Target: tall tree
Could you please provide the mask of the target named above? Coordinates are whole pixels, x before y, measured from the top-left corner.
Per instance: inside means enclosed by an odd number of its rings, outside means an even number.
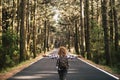
[[[16,22],[16,12],[17,8],[16,4],[16,0],[11,1],[13,2],[12,5],[12,13],[11,14],[12,18],[11,16],[12,21],[11,22],[12,30],[14,33],[16,25],[13,24]]]
[[[76,19],[74,23],[75,25],[75,36],[74,34],[75,38],[75,50],[77,54],[79,54],[79,50],[78,39],[78,30],[77,21]]]
[[[0,0],[0,38],[2,35],[2,0]],[[1,41],[0,39],[0,43],[1,45]]]
[[[80,39],[81,43],[81,47],[80,45],[81,52],[81,55],[84,56],[84,28],[83,25],[84,25],[83,21],[84,23],[83,18],[83,0],[80,0],[80,19],[81,23],[80,21],[81,33],[81,41]]]
[[[97,12],[96,18],[98,24],[99,16],[99,1],[101,0],[96,0],[97,10],[96,14]]]
[[[45,12],[44,25],[44,54],[46,52],[47,44],[47,4],[50,2],[46,0],[43,1],[43,3],[45,8]]]
[[[112,44],[113,42],[113,32],[114,34],[113,29],[114,25],[113,24],[113,19],[114,21],[113,16],[113,8],[114,4],[113,6],[113,0],[110,0],[110,4],[109,2],[110,8],[109,14],[110,20],[109,19],[110,29],[110,40]]]
[[[108,29],[107,16],[107,4],[108,0],[101,0],[101,2],[102,8],[101,6],[102,10],[102,26],[104,30],[104,47],[106,59],[106,64],[109,65],[110,65],[110,57],[109,44],[109,40]]]
[[[27,5],[26,18],[26,25],[27,37],[27,51],[29,51],[30,47],[30,0],[27,0]]]
[[[114,22],[115,34],[115,48],[117,52],[118,50],[118,46],[119,42],[118,37],[119,39],[118,34],[118,20],[117,16],[116,5],[115,7],[116,3],[115,5],[115,0],[113,0],[112,4],[113,2],[113,10]]]
[[[68,49],[70,52],[70,46],[71,48],[70,41],[70,34],[71,36],[70,29],[70,25],[68,25]]]
[[[25,25],[26,19],[25,21],[26,17],[25,18],[26,14],[25,16],[26,12],[26,0],[21,0],[20,7],[21,12],[20,15],[21,13],[20,17],[21,21],[20,26],[20,62],[25,60],[26,48],[26,23]]]
[[[33,55],[34,59],[36,56],[36,35],[37,37],[36,32],[36,19],[35,21],[36,17],[35,15],[36,11],[36,0],[34,0],[34,15],[33,28],[33,53],[34,57]]]
[[[86,47],[87,57],[89,59],[91,59],[90,48],[90,30],[89,17],[89,0],[85,0],[85,5],[84,3],[85,7],[84,5],[85,10],[84,8],[85,13],[84,11],[85,16],[84,14],[85,18],[84,22],[85,28],[85,43]]]
[[[47,41],[46,37],[47,33],[46,35],[47,30],[46,32],[47,24],[47,22],[45,18],[44,25],[44,54],[46,51],[46,47],[47,44],[46,41],[47,43],[46,39]]]
[[[17,34],[19,38],[19,34],[20,24],[20,0],[17,0]],[[19,43],[18,42],[18,44],[19,44]]]
[[[91,28],[93,28],[94,16],[94,2],[95,1],[91,0]]]

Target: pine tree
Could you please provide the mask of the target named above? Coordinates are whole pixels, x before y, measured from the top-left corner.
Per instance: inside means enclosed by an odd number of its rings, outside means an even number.
[[[106,64],[109,65],[110,65],[110,57],[109,44],[109,40],[108,29],[107,16],[107,4],[108,0],[102,0],[101,4],[102,6],[102,25],[104,32],[104,47],[106,59]]]
[[[26,48],[26,24],[25,23],[26,19],[25,15],[26,17],[26,6],[25,8],[26,4],[26,0],[21,0],[20,7],[21,12],[20,15],[21,13],[20,17],[21,21],[20,26],[20,62],[25,60]]]

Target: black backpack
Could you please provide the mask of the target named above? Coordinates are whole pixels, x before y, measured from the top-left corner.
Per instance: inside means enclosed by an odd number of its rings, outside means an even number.
[[[61,69],[68,69],[69,65],[68,64],[68,58],[66,57],[62,57],[58,59],[58,68]]]

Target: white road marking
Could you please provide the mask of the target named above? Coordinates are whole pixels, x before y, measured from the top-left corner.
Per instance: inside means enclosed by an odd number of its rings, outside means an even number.
[[[99,68],[89,63],[82,59],[78,58],[78,59],[87,64],[101,71],[114,78],[118,80],[119,80],[119,78],[115,76],[108,72],[106,72],[106,71]],[[50,51],[56,55],[58,51],[58,49],[55,49],[52,51]],[[70,55],[72,55],[69,51],[68,53],[68,57]],[[74,53],[73,56],[77,57],[76,56]]]
[[[79,58],[79,60],[80,60],[85,63],[99,70],[103,72],[116,79],[119,80],[119,78],[107,72],[106,71],[99,68],[83,60]]]

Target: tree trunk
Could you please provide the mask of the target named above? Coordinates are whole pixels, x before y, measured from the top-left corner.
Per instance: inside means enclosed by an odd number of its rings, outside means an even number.
[[[97,23],[99,22],[99,0],[96,0],[97,6],[97,14],[96,17],[97,15],[96,19]]]
[[[102,26],[104,30],[104,42],[105,46],[104,47],[106,59],[106,64],[109,65],[110,63],[110,57],[109,44],[109,40],[108,29],[107,16],[107,4],[108,0],[104,0],[101,2],[102,8]]]
[[[19,39],[20,27],[20,2],[21,1],[17,0],[17,37],[18,35],[17,39]],[[17,45],[19,45],[19,42],[17,42]]]
[[[29,0],[27,0],[27,5],[26,18],[26,26],[27,38],[27,53],[29,51],[30,47],[30,34],[29,29],[30,25],[29,27],[30,22],[29,24],[30,19],[28,18],[30,17],[29,14],[30,10],[29,6],[30,8],[29,4]],[[29,58],[29,57],[28,56],[28,58]]]
[[[75,20],[75,50],[77,54],[79,54],[78,41],[78,29],[77,24],[77,20]]]
[[[36,55],[36,34],[37,36],[36,31],[36,26],[35,13],[36,5],[36,1],[34,0],[34,15],[33,28],[33,56],[35,59]]]
[[[115,5],[115,0],[113,0],[113,10],[114,22],[115,34],[115,50],[118,51],[118,46],[119,42],[118,38],[119,40],[118,33],[118,22],[117,13]]]
[[[48,23],[48,27],[47,31],[48,29],[47,34],[47,51],[49,51],[49,46],[50,48],[49,44],[49,40],[50,34],[50,23]]]
[[[81,41],[80,39],[81,43],[80,47],[81,53],[81,54],[84,58],[85,54],[84,56],[84,29],[83,24],[84,26],[83,19],[83,12],[82,14],[83,10],[83,0],[80,0],[80,21],[81,21],[80,25],[81,29],[81,34],[80,32],[81,36]]]
[[[68,40],[69,38],[68,43],[68,49],[70,53],[70,43],[71,45],[70,40],[70,34],[71,36],[70,29],[70,25],[68,25]]]
[[[85,8],[84,6],[85,10],[85,43],[86,47],[87,57],[89,59],[91,59],[90,48],[90,31],[89,18],[89,0],[85,0]]]
[[[16,31],[15,30],[16,25],[15,27],[14,25],[14,21],[15,23],[16,21],[15,22],[16,18],[15,14],[16,16],[16,11],[17,7],[15,3],[15,0],[13,0],[13,7],[12,16],[12,20],[11,24],[12,28],[12,32]]]
[[[47,25],[46,27],[47,23],[45,19],[44,24],[44,54],[46,51],[46,29]]]
[[[26,22],[25,18],[26,8],[25,9],[26,4],[26,0],[21,0],[21,6],[20,4],[21,14],[20,16],[21,20],[20,33],[20,62],[25,60],[26,48],[26,29],[25,20]]]
[[[95,1],[91,0],[91,20],[90,21],[91,25],[91,29],[93,29],[94,25],[94,17],[93,19],[94,15],[94,2]]]
[[[109,14],[110,20],[109,19],[110,29],[110,42],[113,43],[113,26],[114,28],[113,21],[113,5],[112,1],[114,0],[110,0],[110,10]]]
[[[0,0],[0,45],[2,42],[1,38],[2,36],[2,0]]]

